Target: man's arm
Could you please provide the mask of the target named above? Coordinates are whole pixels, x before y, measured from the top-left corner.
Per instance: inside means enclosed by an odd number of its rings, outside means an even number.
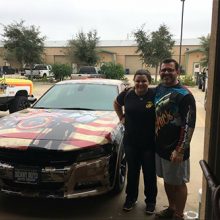
[[[186,148],[187,150],[190,146],[190,143],[193,133],[195,127],[196,117],[196,109],[195,100],[192,94],[188,94],[190,95],[185,96],[181,102],[179,107],[180,109],[182,124],[179,139],[176,149],[172,152],[171,159],[171,161],[176,162],[182,162],[183,160],[184,155]]]

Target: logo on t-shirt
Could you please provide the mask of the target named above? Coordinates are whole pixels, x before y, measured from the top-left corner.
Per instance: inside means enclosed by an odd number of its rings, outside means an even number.
[[[146,104],[146,108],[151,108],[153,106],[153,102],[152,101],[148,101]]]

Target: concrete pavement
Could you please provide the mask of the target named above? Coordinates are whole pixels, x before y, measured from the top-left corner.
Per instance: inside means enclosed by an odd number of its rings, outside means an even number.
[[[204,93],[196,87],[189,88],[195,97],[196,101],[197,111],[197,115],[196,126],[191,143],[191,148],[190,167],[191,165],[190,172],[191,172],[190,183],[187,184],[188,188],[188,197],[186,207],[186,212],[197,212],[199,207],[198,192],[202,185],[202,172],[199,164],[199,160],[203,159],[204,137],[205,118],[204,101]],[[158,197],[157,201],[158,201],[157,209],[159,210],[164,208],[168,204],[165,193],[163,187],[163,181],[158,177]],[[50,84],[41,84],[40,88],[35,86],[35,95],[38,96],[47,90],[50,86]],[[140,192],[140,200],[144,202],[143,194],[144,196],[143,187],[143,181],[141,181]],[[133,76],[129,76],[129,81],[132,83]],[[144,206],[144,204],[140,203],[136,206]]]
[[[124,192],[117,196],[111,197],[105,195],[101,197],[70,202],[52,202],[31,200],[21,199],[11,199],[0,196],[0,216],[9,217],[6,219],[42,219],[46,216],[54,217],[52,219],[72,219],[73,217],[76,219],[80,218],[87,219],[147,219],[154,219],[154,216],[148,216],[144,213],[145,203],[144,205],[143,178],[141,178],[140,185],[140,194],[138,203],[133,212],[125,213],[121,210],[125,196]],[[198,199],[198,191],[202,185],[202,172],[198,162],[203,158],[204,138],[205,115],[204,104],[204,93],[196,88],[190,88],[195,97],[197,108],[197,119],[195,131],[191,143],[191,180],[188,186],[188,197],[185,212],[191,212],[189,211],[197,212],[199,206]],[[157,210],[163,209],[168,203],[164,192],[162,179],[158,179],[158,187]],[[35,83],[34,94],[37,98],[48,89],[52,84],[40,83]],[[22,205],[27,206],[27,210],[21,212]],[[2,116],[9,113],[4,113],[0,112],[0,116]],[[34,207],[38,207],[38,211],[34,212]],[[56,211],[53,206],[60,206]],[[32,210],[33,214],[29,214],[29,209]],[[13,203],[17,205],[13,205],[13,213],[11,209]],[[67,211],[61,211],[61,207]]]

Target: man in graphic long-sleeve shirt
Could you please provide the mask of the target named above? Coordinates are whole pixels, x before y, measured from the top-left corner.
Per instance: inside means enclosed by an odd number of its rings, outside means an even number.
[[[190,145],[191,138],[194,130],[196,117],[196,109],[194,97],[190,91],[179,83],[177,79],[179,72],[179,65],[174,59],[167,59],[162,62],[161,67],[160,74],[162,82],[156,89],[155,105],[156,111],[156,156],[156,161],[157,175],[163,178],[165,190],[168,198],[169,206],[168,208],[156,214],[157,218],[166,218],[183,219],[183,213],[187,197],[187,188],[186,183],[189,182],[189,167]]]

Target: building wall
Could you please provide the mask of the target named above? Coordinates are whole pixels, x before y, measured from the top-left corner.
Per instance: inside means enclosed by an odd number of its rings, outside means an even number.
[[[134,46],[108,46],[110,47],[104,46],[96,48],[101,51],[99,52],[100,60],[100,64],[104,62],[113,62],[121,64],[126,70],[127,67],[132,75],[137,69],[145,67],[149,69],[151,73],[155,74],[155,68],[150,68],[143,65],[140,59],[139,54],[136,53],[138,47]],[[45,63],[52,64],[57,63],[68,64],[72,65],[67,55],[67,48],[63,47],[45,47],[43,58]],[[193,66],[195,62],[199,62],[202,57],[202,53],[198,52],[186,53],[187,51],[192,50],[199,48],[199,45],[190,46],[192,45],[183,45],[182,48],[181,64],[186,71],[187,74],[193,75]],[[172,50],[173,58],[179,61],[179,46],[175,45]],[[0,48],[0,66],[5,65],[5,62],[2,55],[3,53],[3,48]],[[19,67],[16,63],[10,64],[15,67]],[[74,60],[73,63],[77,63]]]
[[[113,47],[99,47],[99,49],[107,51],[114,53],[116,53],[118,55],[137,55],[136,51],[137,49],[137,47],[135,46],[126,46],[120,47],[115,46]]]
[[[54,58],[54,63],[61,64],[67,64],[71,65],[71,63],[68,58],[68,56],[62,55],[55,55]]]
[[[128,69],[129,69],[129,74],[135,74],[136,70],[143,68],[142,62],[139,56],[135,55],[126,55],[125,58],[125,68]]]
[[[100,62],[100,63],[111,62],[115,62],[114,58],[115,56],[115,54],[105,52],[101,52],[100,54],[99,52]]]
[[[183,45],[181,51],[181,66],[182,66],[186,73],[186,74],[193,75],[193,66],[192,66],[194,62],[198,62],[198,59],[194,60],[192,60],[196,58],[193,55],[191,58],[191,55],[188,57],[187,51],[192,50],[198,49],[198,47],[196,44],[195,46],[189,45]],[[179,50],[179,46],[174,46],[173,51],[172,49],[173,54],[172,57],[179,62],[179,55],[180,51]]]
[[[200,63],[203,56],[202,52],[196,51],[198,52],[194,52],[192,53],[186,54],[186,61],[187,65],[186,68],[186,72],[191,75],[195,74],[194,73],[194,64],[196,63]]]

